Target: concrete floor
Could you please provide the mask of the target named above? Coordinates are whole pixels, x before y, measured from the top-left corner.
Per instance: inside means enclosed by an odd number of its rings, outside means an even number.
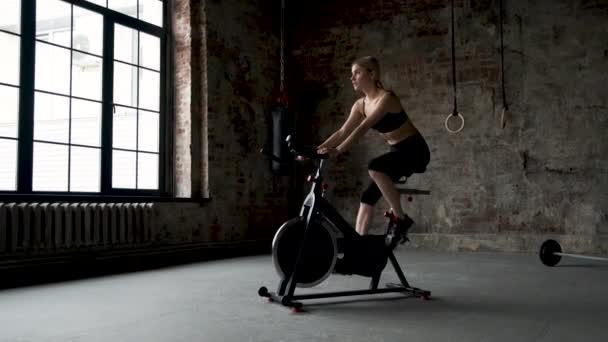
[[[265,285],[274,290],[278,281],[269,256],[262,256],[215,261],[150,271],[0,291],[0,341],[62,341],[172,341],[430,341],[608,341],[608,264],[604,263],[564,259],[557,268],[549,268],[541,264],[535,254],[446,253],[402,249],[396,254],[412,285],[432,291],[432,300],[425,301],[396,294],[350,298],[334,298],[305,302],[306,313],[293,314],[281,305],[268,303],[257,295],[258,286]],[[368,279],[356,276],[332,276],[326,281],[308,292],[367,288]],[[389,264],[383,277],[384,281],[395,281],[396,277]]]

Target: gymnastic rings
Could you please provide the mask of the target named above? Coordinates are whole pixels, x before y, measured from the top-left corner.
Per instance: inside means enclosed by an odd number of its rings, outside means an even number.
[[[445,126],[447,131],[451,133],[457,133],[461,131],[464,127],[464,118],[459,112],[455,112],[449,114],[445,121]],[[461,125],[460,126],[457,130],[452,130],[448,125],[448,121],[451,119],[449,118],[454,116],[458,116],[459,117],[461,121]]]

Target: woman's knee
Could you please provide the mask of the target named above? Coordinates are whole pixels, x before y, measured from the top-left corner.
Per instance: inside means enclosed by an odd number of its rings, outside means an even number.
[[[385,176],[394,181],[394,177],[390,174],[386,172],[373,170],[368,170],[370,177],[375,182],[382,181],[378,178]]]
[[[361,213],[366,214],[372,212],[373,212],[373,205],[371,205],[367,203],[363,202],[360,202],[359,211]]]
[[[375,205],[382,196],[382,194],[380,190],[375,183],[371,183],[368,187],[362,194],[360,199],[360,203],[368,205],[372,207]]]

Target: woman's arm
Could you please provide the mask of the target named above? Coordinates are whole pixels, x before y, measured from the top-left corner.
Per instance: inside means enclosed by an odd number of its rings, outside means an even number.
[[[390,95],[386,94],[381,98],[379,103],[376,107],[373,112],[364,119],[336,148],[338,154],[342,153],[352,146],[355,141],[364,134],[382,118],[387,112],[386,108],[392,99]]]
[[[317,148],[322,148],[334,146],[338,145],[343,139],[344,134],[342,130],[340,129],[336,131],[328,138],[321,144]]]
[[[323,143],[318,146],[318,148],[334,147],[341,143],[353,130],[360,123],[362,118],[364,117],[359,108],[360,99],[353,104],[350,114],[347,119],[340,129],[336,131],[327,139]]]

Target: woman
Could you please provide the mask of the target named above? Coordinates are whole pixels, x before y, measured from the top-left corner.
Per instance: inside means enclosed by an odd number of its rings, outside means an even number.
[[[380,79],[380,65],[375,57],[367,56],[354,61],[351,68],[352,74],[351,79],[354,90],[363,94],[353,105],[349,116],[343,125],[318,147],[317,152],[321,154],[327,153],[332,158],[344,152],[359,138],[371,128],[379,132],[390,146],[390,151],[370,161],[368,168],[371,182],[362,195],[356,221],[356,230],[361,235],[367,234],[372,217],[374,204],[383,196],[390,206],[393,213],[397,218],[393,230],[389,232],[390,244],[407,241],[407,232],[413,223],[412,219],[404,213],[401,205],[400,196],[393,183],[401,177],[423,172],[430,160],[430,151],[425,141],[402,107],[399,99],[394,92],[384,89]]]

